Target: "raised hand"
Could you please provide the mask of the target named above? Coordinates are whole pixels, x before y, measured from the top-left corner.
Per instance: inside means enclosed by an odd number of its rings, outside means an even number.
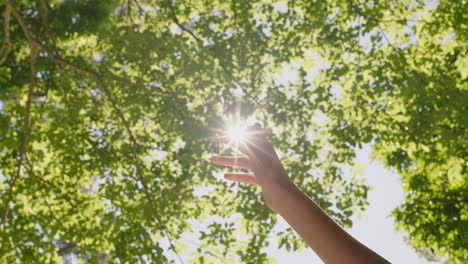
[[[213,156],[212,162],[218,165],[242,168],[253,172],[249,173],[228,173],[224,174],[224,178],[228,180],[245,183],[259,185],[262,189],[263,195],[267,204],[271,209],[276,210],[277,200],[281,198],[276,194],[279,189],[284,189],[284,187],[293,185],[279,159],[271,143],[266,139],[264,131],[250,126],[247,131],[247,135],[244,141],[236,143],[238,150],[246,156],[226,157],[228,156]],[[226,144],[232,144],[231,140],[227,137],[223,137],[219,140]]]
[[[251,128],[244,142],[236,142],[237,149],[247,156],[232,157],[218,156],[213,157],[212,162],[218,165],[237,167],[250,170],[254,173],[228,173],[224,175],[225,179],[252,184],[256,184],[262,187],[263,195],[268,206],[283,217],[319,256],[326,263],[346,263],[357,264],[390,263],[355,239],[330,218],[321,208],[292,183],[281,163],[272,145],[262,134]],[[220,140],[227,144],[231,143],[227,137]]]

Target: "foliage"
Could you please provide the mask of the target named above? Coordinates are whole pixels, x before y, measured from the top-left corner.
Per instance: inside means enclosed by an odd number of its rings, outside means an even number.
[[[240,109],[241,118],[254,117],[274,130],[274,141],[294,182],[345,227],[351,226],[350,215],[365,208],[368,187],[356,176],[349,176],[343,172],[354,164],[355,148],[372,142],[375,155],[400,173],[407,192],[407,199],[394,213],[395,221],[408,233],[414,248],[429,248],[441,255],[448,254],[452,262],[463,262],[467,249],[466,104],[467,100],[466,5],[461,1],[426,2],[422,1],[373,1],[362,4],[352,0],[331,2],[317,1],[163,1],[145,0],[23,1],[16,3],[8,0],[0,4],[4,17],[0,63],[0,175],[2,219],[0,256],[3,262],[54,262],[60,260],[52,241],[63,241],[78,248],[81,257],[96,263],[102,254],[111,256],[113,262],[175,262],[174,252],[189,251],[191,258],[184,260],[199,263],[264,263],[272,261],[264,251],[277,218],[263,203],[259,189],[218,180],[214,171],[222,172],[209,164],[209,155],[221,151],[212,131],[223,127],[222,119]],[[288,229],[278,231],[279,245],[295,251],[305,245]],[[281,80],[289,68],[291,73],[288,81]]]

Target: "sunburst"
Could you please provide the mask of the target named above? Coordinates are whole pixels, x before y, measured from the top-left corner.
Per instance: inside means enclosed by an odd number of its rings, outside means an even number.
[[[240,120],[234,120],[227,123],[226,129],[224,132],[224,136],[229,140],[228,145],[233,147],[237,149],[248,140],[248,135],[247,126],[243,125],[242,125]]]

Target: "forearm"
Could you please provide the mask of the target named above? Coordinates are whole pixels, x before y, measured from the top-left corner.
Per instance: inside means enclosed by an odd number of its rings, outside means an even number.
[[[387,261],[348,234],[344,229],[335,222],[314,202],[309,198],[296,186],[290,180],[270,184],[262,187],[265,198],[269,207],[281,215],[319,256],[325,263],[388,263]]]

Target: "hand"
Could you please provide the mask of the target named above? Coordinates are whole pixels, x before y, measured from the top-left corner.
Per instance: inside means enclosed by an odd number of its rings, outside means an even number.
[[[237,148],[247,156],[235,157],[229,157],[217,156],[213,157],[212,162],[219,165],[238,167],[253,171],[253,173],[228,173],[224,175],[225,179],[262,186],[263,195],[268,206],[283,217],[319,256],[326,263],[390,263],[355,239],[342,228],[315,203],[295,185],[290,180],[277,155],[271,143],[260,133],[251,130],[247,140]],[[222,142],[229,143],[228,139],[223,137]]]
[[[267,203],[270,207],[272,199],[269,197],[275,197],[272,193],[279,187],[290,184],[291,182],[272,145],[263,134],[258,132],[260,130],[249,127],[247,134],[248,134],[247,139],[239,144],[238,150],[247,156],[230,157],[222,156],[215,156],[211,159],[214,164],[242,168],[253,171],[253,173],[227,173],[223,175],[225,179],[243,183],[254,184],[261,186]],[[229,145],[229,139],[222,136],[221,141]]]

